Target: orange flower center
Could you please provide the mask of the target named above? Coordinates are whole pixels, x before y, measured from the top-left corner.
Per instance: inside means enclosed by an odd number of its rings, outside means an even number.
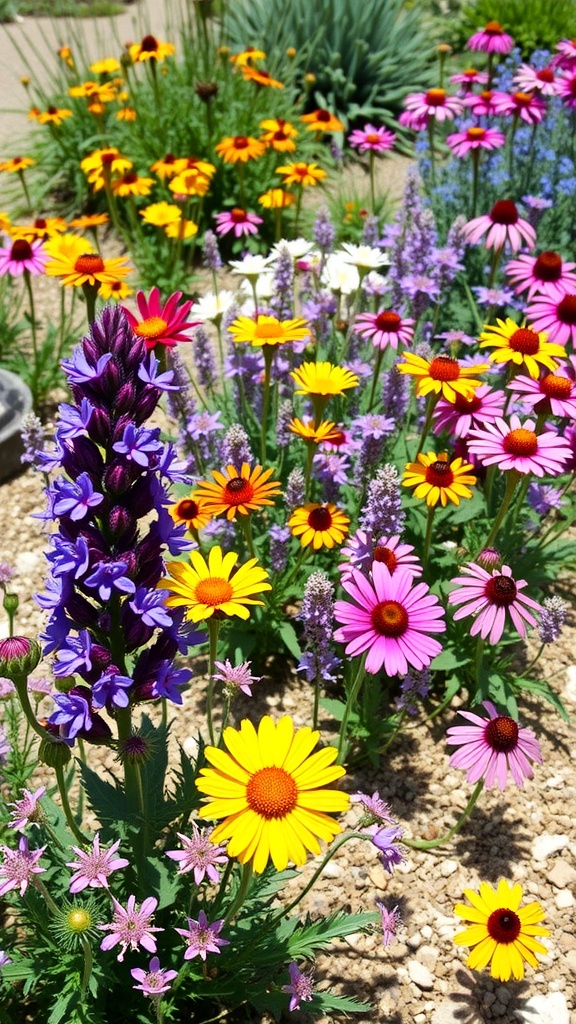
[[[497,21],[489,21],[485,27],[484,32],[490,35],[498,35],[503,34],[504,31],[502,25]]]
[[[442,355],[434,358],[430,364],[429,372],[429,376],[434,380],[445,382],[453,381],[458,379],[460,375],[460,367],[458,361],[448,356]]]
[[[468,77],[468,78],[472,78],[476,77],[478,73],[477,69],[473,68],[467,68],[461,73],[464,75]]]
[[[332,524],[332,516],[329,510],[323,506],[314,509],[309,513],[308,520],[308,525],[315,531],[319,532],[329,530]]]
[[[194,596],[197,602],[212,607],[216,607],[230,600],[233,595],[233,588],[229,581],[219,577],[208,577],[199,581],[195,588]]]
[[[378,134],[374,133],[370,133],[366,135],[366,142],[370,143],[371,144],[376,144],[380,141],[380,137]]]
[[[158,51],[158,42],[153,35],[146,35],[142,40],[140,48],[142,52],[148,52],[152,53]]]
[[[476,395],[469,397],[456,393],[456,397],[453,404],[456,411],[464,413],[475,413],[482,405],[482,399]]]
[[[233,138],[233,144],[234,148],[239,149],[246,149],[249,145],[248,138],[244,136],[238,136]]]
[[[77,273],[90,275],[103,272],[105,269],[105,264],[101,257],[97,254],[84,254],[77,258],[74,264],[74,269]]]
[[[251,501],[254,494],[254,488],[248,479],[241,477],[235,477],[228,481],[224,488],[223,499],[229,506],[236,506]]]
[[[161,337],[165,332],[169,324],[161,317],[153,316],[145,319],[134,327],[134,333],[139,337],[147,338],[151,339]]]
[[[562,257],[557,253],[553,251],[547,251],[540,254],[536,260],[533,269],[534,276],[543,281],[548,282],[553,282],[559,280],[562,275]]]
[[[447,488],[451,486],[454,481],[454,474],[447,460],[439,459],[428,466],[426,470],[426,482],[432,486],[443,488]]]
[[[183,499],[176,505],[176,513],[180,519],[189,521],[197,516],[199,511],[199,506],[193,499]]]
[[[480,97],[484,102],[489,103],[492,99],[493,95],[493,91],[489,90],[485,90],[480,93]]]
[[[11,259],[19,262],[23,262],[32,258],[33,254],[32,248],[29,242],[23,239],[18,239],[13,242],[11,249]]]
[[[510,432],[504,439],[503,446],[505,451],[509,454],[517,456],[530,457],[536,454],[538,447],[537,435],[533,431],[523,428],[518,428]]]
[[[373,557],[374,561],[384,563],[392,575],[398,563],[398,560],[395,554],[390,548],[383,546],[376,546],[373,553]]]
[[[514,93],[512,97],[516,105],[522,107],[528,107],[532,101],[534,94],[520,91]]]
[[[576,326],[576,294],[564,295],[557,307],[557,315],[559,320],[570,326]]]
[[[550,68],[545,68],[537,72],[536,76],[538,80],[547,83],[552,83],[555,77],[553,72]]]
[[[401,317],[394,312],[387,310],[378,314],[375,321],[375,326],[380,330],[396,332],[400,329],[401,323]]]
[[[428,90],[425,96],[426,103],[431,106],[444,106],[446,99],[446,90],[438,88],[434,88],[429,90]]]
[[[508,716],[498,716],[487,723],[484,732],[485,739],[489,743],[493,750],[507,753],[515,749],[518,741],[519,731],[518,726],[515,720]]]
[[[553,374],[547,374],[540,382],[541,391],[549,398],[567,399],[571,394],[574,382],[568,378]]]
[[[494,204],[490,212],[489,217],[494,223],[508,226],[517,222],[519,218],[518,212],[514,203],[510,200],[500,200]]]
[[[230,215],[233,222],[236,223],[243,223],[246,219],[246,211],[241,208],[233,208]]]
[[[509,345],[512,350],[527,355],[534,355],[539,352],[540,344],[538,332],[526,328],[516,330],[511,336],[509,340]]]
[[[484,138],[486,134],[486,130],[484,128],[475,126],[468,129],[467,132],[468,139],[471,141],[480,140]]]
[[[280,340],[283,336],[283,332],[279,323],[258,323],[255,328],[254,337],[261,340]]]
[[[256,813],[268,820],[282,818],[289,814],[297,804],[298,790],[294,778],[282,768],[274,766],[259,769],[250,779],[246,788],[246,797],[249,807]]]
[[[376,604],[373,608],[370,616],[372,625],[376,632],[387,637],[397,637],[403,635],[408,626],[408,614],[403,606],[397,602],[392,600],[390,601],[382,601]]]

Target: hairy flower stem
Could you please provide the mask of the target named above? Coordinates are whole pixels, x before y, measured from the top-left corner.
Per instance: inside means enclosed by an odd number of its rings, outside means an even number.
[[[491,547],[495,539],[512,500],[520,474],[513,469],[508,472],[506,482],[506,488],[503,500],[488,537],[482,546],[482,549]]]
[[[430,850],[443,845],[459,832],[470,815],[482,791],[484,784],[484,779],[480,779],[473,791],[466,807],[454,826],[447,834],[440,838],[435,840],[413,840],[402,837],[402,844],[413,849]]]
[[[224,920],[225,924],[229,924],[231,920],[235,917],[242,906],[249,892],[253,873],[253,869],[251,861],[242,865],[242,873],[239,888],[237,893],[225,916]]]
[[[207,691],[206,706],[206,713],[208,729],[210,741],[213,746],[217,746],[213,720],[213,713],[212,708],[215,682],[214,677],[214,665],[216,658],[220,622],[212,616],[208,621],[209,643],[209,656],[208,673],[209,679]]]
[[[63,809],[67,823],[75,838],[80,842],[82,846],[89,846],[89,841],[79,828],[74,818],[68,797],[63,768],[61,765],[56,765],[55,770],[57,783]]]
[[[344,761],[347,752],[346,737],[348,723],[350,715],[359,694],[360,688],[365,676],[365,671],[366,655],[363,655],[359,662],[357,672],[349,691],[342,720],[339,734],[338,753],[336,760],[336,764],[341,765]]]
[[[26,675],[19,676],[15,676],[13,680],[22,710],[30,727],[37,733],[43,742],[52,741],[52,737],[38,722],[31,705],[28,694]]]

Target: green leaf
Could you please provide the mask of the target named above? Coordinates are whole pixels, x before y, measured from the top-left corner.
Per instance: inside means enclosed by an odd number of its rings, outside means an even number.
[[[81,782],[86,792],[89,804],[96,815],[101,824],[110,826],[116,829],[119,822],[129,823],[133,821],[134,817],[127,800],[126,796],[117,779],[112,775],[113,783],[107,782],[83,762],[80,768]]]
[[[342,997],[334,995],[329,992],[315,992],[312,1000],[305,1006],[313,1012],[317,1009],[324,1011],[339,1011],[345,1013],[349,1012],[354,1013],[371,1013],[374,1008],[368,1003],[362,1002],[352,997]]]
[[[522,677],[517,677],[513,684],[516,688],[525,690],[541,697],[550,703],[566,722],[570,722],[570,717],[559,695],[552,689],[547,681],[543,679],[530,679]]]
[[[467,663],[468,659],[464,655],[459,655],[452,649],[448,648],[440,653],[432,662],[430,668],[435,671],[450,671],[458,667]]]
[[[326,949],[332,940],[357,932],[367,931],[380,920],[380,916],[375,912],[367,913],[347,914],[343,912],[338,912],[330,917],[313,922],[307,922],[295,930],[288,943],[288,947],[292,957],[312,957],[316,951]]]
[[[283,621],[279,628],[279,633],[282,640],[289,652],[296,658],[301,659],[302,653],[294,627],[290,621]]]

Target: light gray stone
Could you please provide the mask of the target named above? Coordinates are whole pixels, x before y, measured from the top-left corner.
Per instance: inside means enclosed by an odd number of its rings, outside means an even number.
[[[452,875],[457,870],[459,865],[456,861],[448,859],[442,862],[440,870],[440,874],[444,877],[448,877]]]
[[[442,1000],[436,1007],[432,1014],[430,1024],[462,1024],[463,1020],[462,1013],[462,1002],[449,997]]]
[[[517,1016],[524,1024],[570,1024],[569,1013],[565,997],[562,992],[553,992],[546,995],[534,995],[514,1009]]]
[[[574,895],[570,889],[562,889],[555,895],[555,901],[557,908],[561,910],[571,908],[575,902]]]
[[[433,989],[434,985],[434,978],[428,967],[416,960],[409,960],[407,967],[410,980],[420,989],[424,991],[429,991]]]
[[[567,861],[563,859],[558,859],[551,870],[547,874],[547,880],[558,889],[564,889],[568,888],[576,883],[576,869]]]
[[[543,861],[555,853],[566,847],[569,843],[569,836],[564,834],[554,834],[542,833],[533,840],[531,852],[533,858],[537,861]]]

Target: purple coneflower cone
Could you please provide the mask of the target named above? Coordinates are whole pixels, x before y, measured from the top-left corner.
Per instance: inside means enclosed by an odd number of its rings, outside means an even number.
[[[452,767],[465,769],[468,783],[475,784],[483,778],[486,788],[491,789],[496,783],[501,791],[506,788],[509,770],[517,787],[522,789],[524,780],[533,778],[533,771],[530,762],[542,763],[542,756],[538,742],[531,730],[519,727],[517,722],[509,715],[500,715],[492,702],[484,701],[483,706],[488,713],[489,719],[466,710],[457,713],[472,724],[452,727],[447,730],[447,744],[461,748],[451,754],[449,763]]]

